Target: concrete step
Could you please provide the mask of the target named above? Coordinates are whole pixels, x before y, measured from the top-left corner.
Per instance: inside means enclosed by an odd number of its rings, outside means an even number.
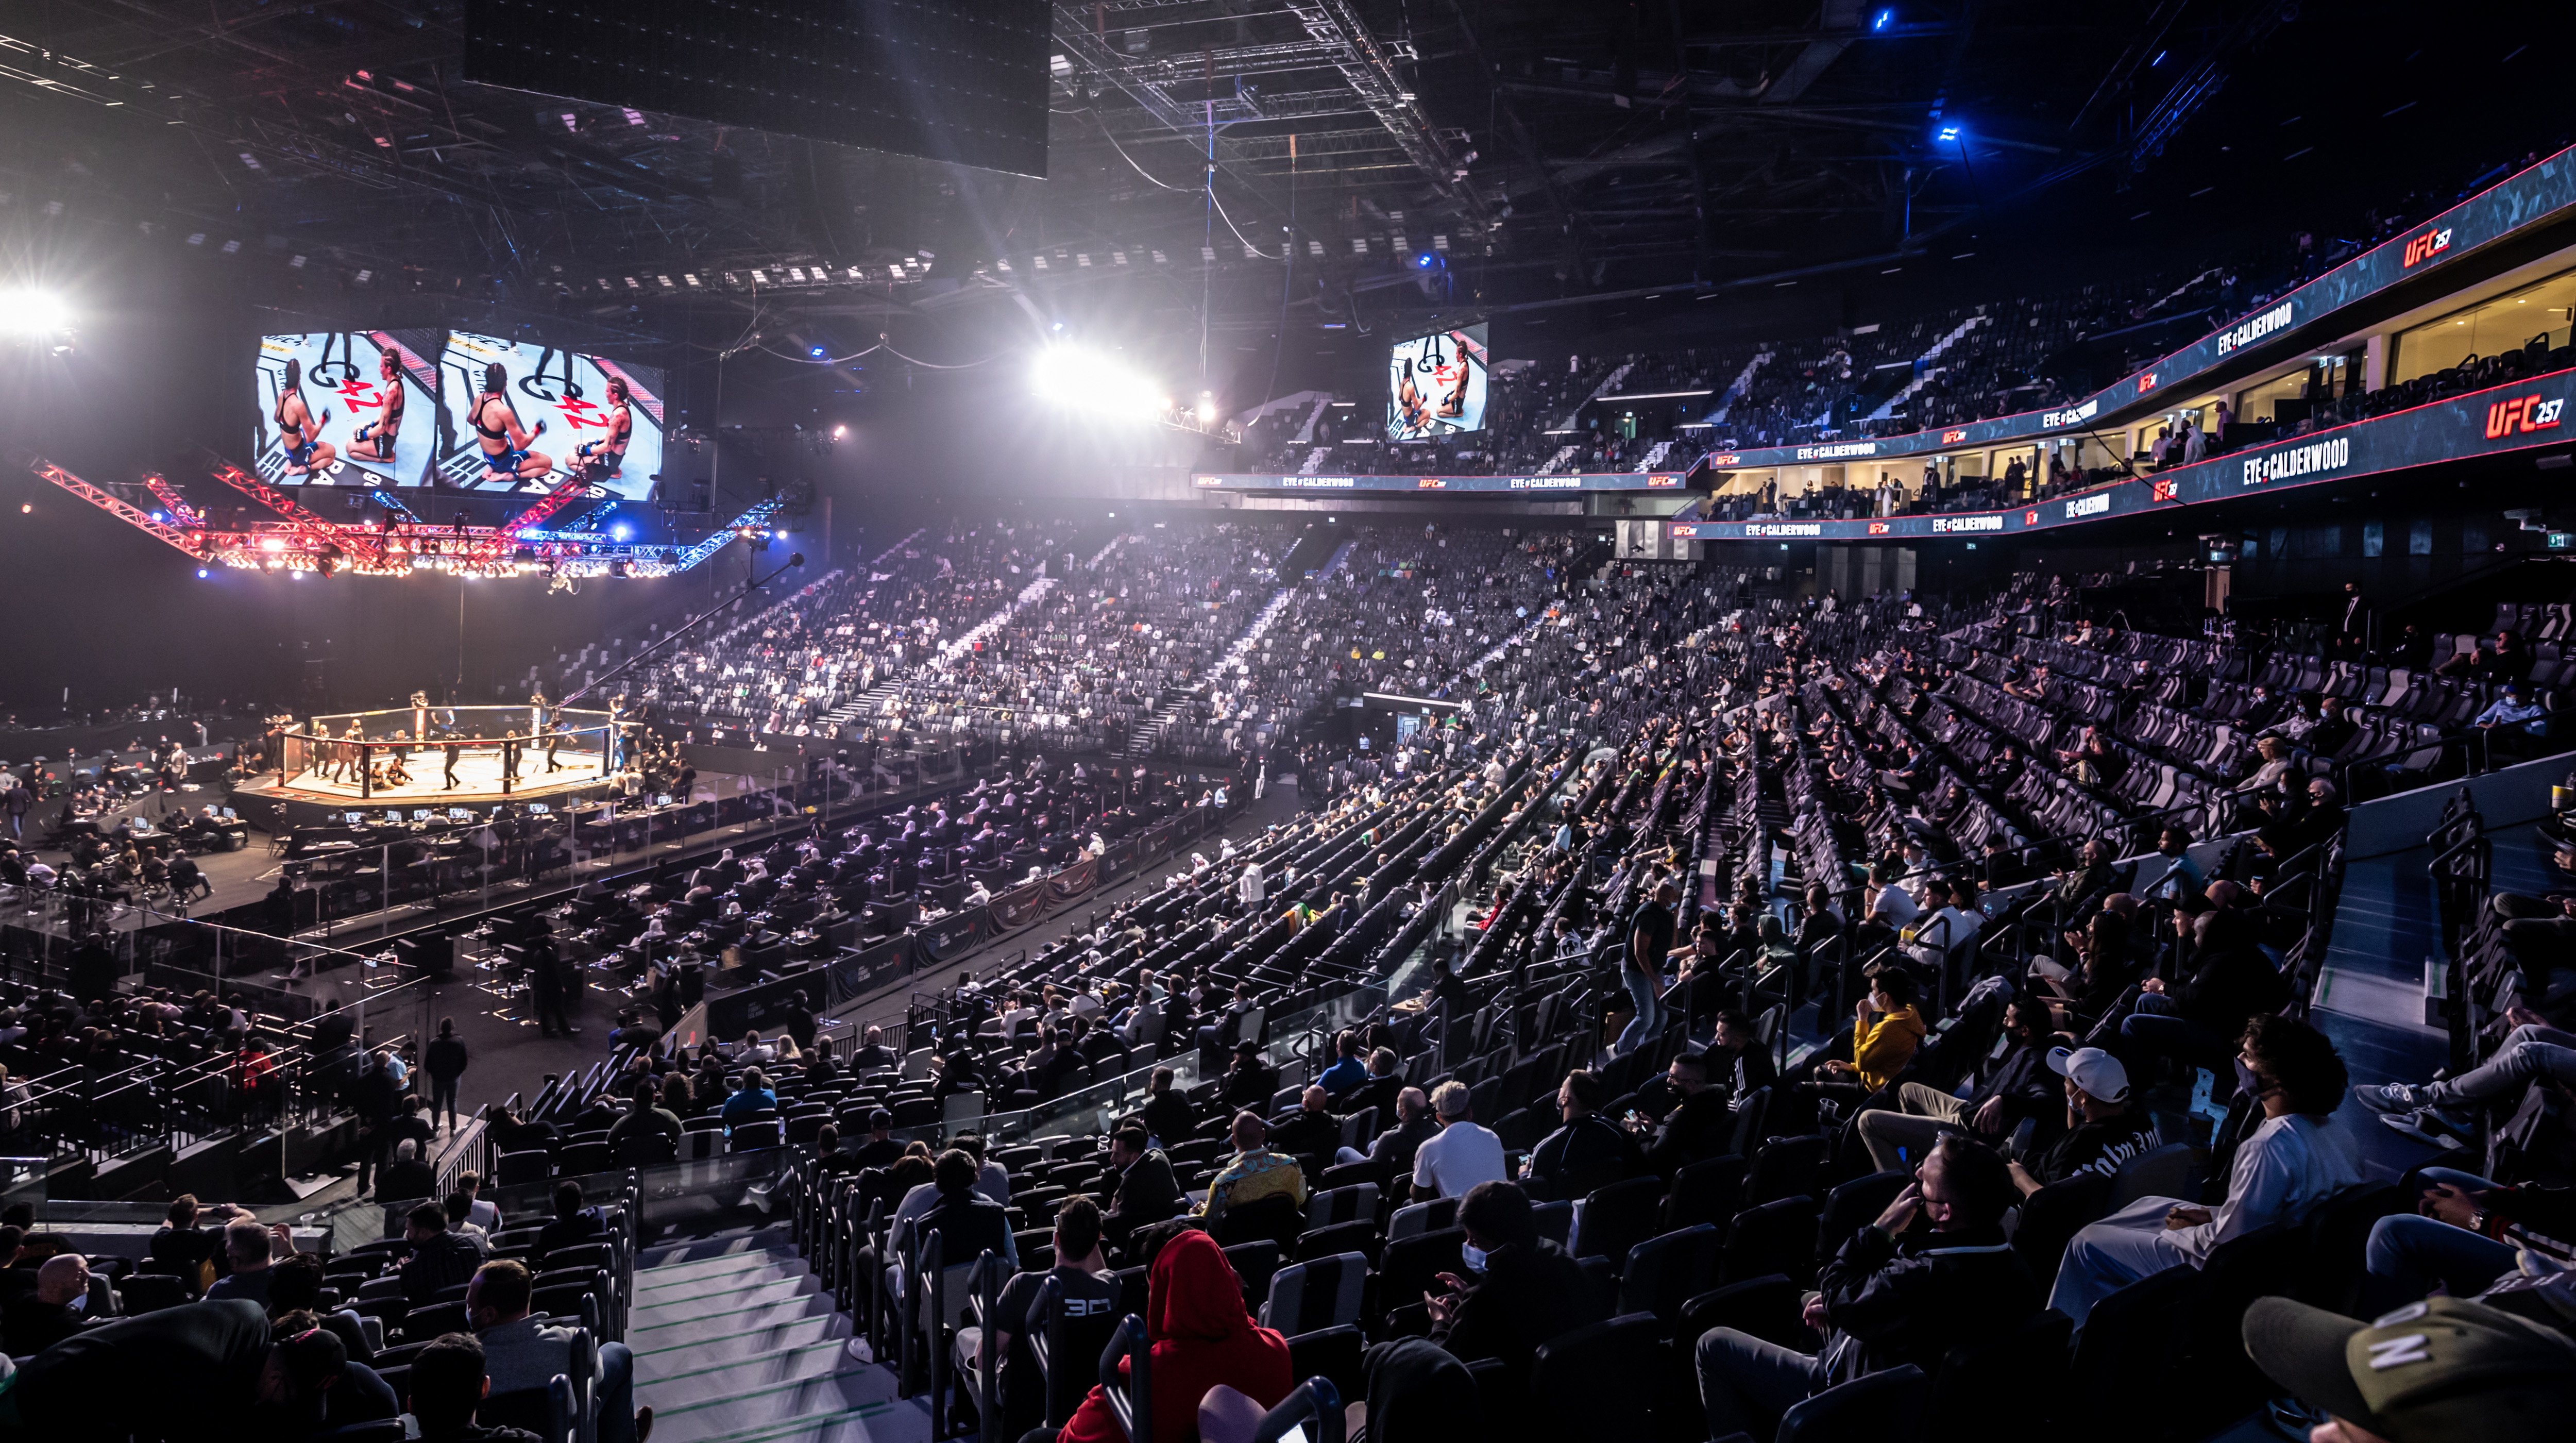
[[[865,1408],[886,1406],[894,1399],[895,1379],[888,1369],[872,1365],[850,1365],[840,1370],[812,1377],[787,1379],[736,1390],[665,1408],[655,1404],[654,1437],[667,1443],[688,1443],[768,1429],[805,1420],[817,1422]]]
[[[840,1412],[793,1417],[744,1427],[737,1431],[693,1438],[690,1443],[929,1443],[931,1436],[926,1408],[912,1400],[897,1400]],[[662,1437],[657,1419],[655,1438]]]
[[[771,1354],[820,1343],[842,1346],[854,1331],[847,1316],[827,1310],[767,1322],[746,1323],[741,1330],[728,1332],[684,1327],[630,1335],[629,1342],[636,1354],[639,1379],[667,1372]]]
[[[753,1254],[731,1259],[710,1259],[700,1262],[638,1272],[635,1282],[639,1301],[665,1301],[718,1286],[745,1288],[804,1277],[809,1271],[802,1259]]]
[[[816,1287],[811,1277],[792,1285],[797,1291],[784,1290],[791,1285],[773,1285],[752,1298],[712,1298],[685,1302],[659,1308],[637,1306],[629,1316],[630,1346],[660,1346],[668,1340],[690,1336],[717,1336],[763,1325],[833,1311],[833,1299]]]
[[[778,1352],[702,1363],[690,1351],[659,1355],[651,1378],[638,1378],[636,1401],[654,1406],[658,1414],[848,1372],[873,1372],[883,1376],[883,1397],[893,1397],[894,1378],[887,1370],[853,1362],[847,1354],[844,1340],[833,1339]],[[662,1372],[660,1363],[675,1364],[675,1371]]]

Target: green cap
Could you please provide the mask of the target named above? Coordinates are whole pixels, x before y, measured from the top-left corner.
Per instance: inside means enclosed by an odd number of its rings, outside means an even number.
[[[2281,1297],[2264,1297],[2247,1309],[2242,1328],[2246,1351],[2264,1372],[2303,1401],[2397,1443],[2535,1443],[2566,1438],[2569,1417],[2576,1412],[2576,1340],[2484,1304],[2441,1296],[2407,1306],[2365,1323]]]

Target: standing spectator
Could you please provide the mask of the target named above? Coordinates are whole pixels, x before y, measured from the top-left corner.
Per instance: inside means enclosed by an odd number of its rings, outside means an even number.
[[[1615,1045],[1618,1053],[1627,1054],[1662,1033],[1664,1015],[1661,1000],[1661,968],[1672,949],[1676,926],[1673,910],[1680,893],[1670,882],[1662,882],[1634,914],[1629,929],[1629,944],[1623,955],[1622,982],[1629,992],[1634,1015]]]
[[[363,1069],[357,1081],[351,1100],[360,1125],[357,1191],[362,1195],[369,1191],[372,1174],[383,1166],[393,1144],[392,1125],[399,1111],[400,1090],[391,1070],[391,1060],[384,1052],[369,1050]]]
[[[429,1110],[433,1122],[443,1107],[446,1118],[445,1130],[451,1133],[455,1130],[459,1083],[469,1064],[468,1050],[465,1043],[455,1036],[453,1018],[442,1018],[438,1036],[428,1044],[423,1065],[432,1083]]]

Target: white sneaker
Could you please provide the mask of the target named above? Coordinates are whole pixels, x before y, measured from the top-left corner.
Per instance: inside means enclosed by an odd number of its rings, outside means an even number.
[[[2353,1087],[2354,1099],[2370,1110],[2385,1114],[2412,1112],[2427,1106],[2418,1089],[2405,1084],[2391,1083],[2380,1085],[2364,1085]]]

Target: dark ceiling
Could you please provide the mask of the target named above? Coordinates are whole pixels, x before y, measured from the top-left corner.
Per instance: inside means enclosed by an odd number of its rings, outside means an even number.
[[[918,355],[989,351],[990,327],[1103,312],[1209,349],[1279,351],[1301,332],[1328,349],[1382,319],[1579,305],[1604,324],[1640,297],[1760,291],[1806,276],[1848,286],[1959,285],[1950,260],[2200,244],[2419,170],[2436,179],[2533,128],[2497,115],[2545,108],[2552,89],[2502,6],[2495,25],[2449,25],[2381,0],[2100,0],[2084,6],[1969,0],[1121,0],[1057,5],[1050,177],[1038,181],[471,84],[457,78],[464,7],[449,0],[0,0],[0,186],[189,235],[229,236],[292,267],[291,289],[420,289],[668,336],[730,321],[771,350],[847,352],[887,334]]]

